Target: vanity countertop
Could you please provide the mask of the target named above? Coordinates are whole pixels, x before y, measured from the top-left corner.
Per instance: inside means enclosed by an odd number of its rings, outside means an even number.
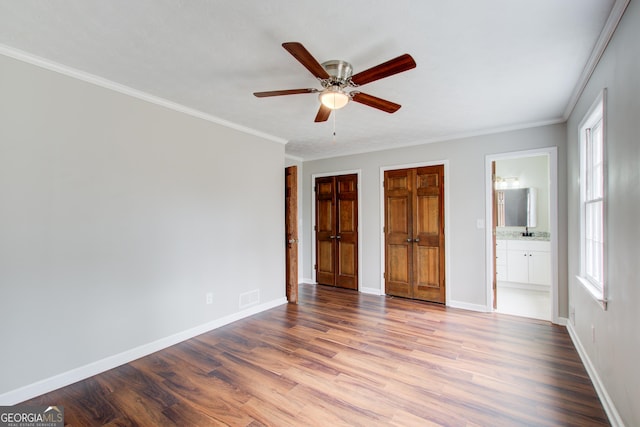
[[[550,241],[550,232],[532,232],[534,236],[522,236],[522,231],[496,231],[496,240],[520,240],[543,241]]]

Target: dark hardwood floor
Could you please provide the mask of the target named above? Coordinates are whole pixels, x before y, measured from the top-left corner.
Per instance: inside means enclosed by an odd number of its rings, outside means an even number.
[[[375,296],[320,286],[300,285],[299,305],[285,305],[234,323],[88,379],[26,402],[35,405],[64,405],[66,424],[76,426],[104,425],[121,426],[206,426],[211,425],[256,426],[372,426],[376,425],[419,426],[601,426],[610,424],[565,328],[538,321],[503,315],[471,312],[403,299]]]

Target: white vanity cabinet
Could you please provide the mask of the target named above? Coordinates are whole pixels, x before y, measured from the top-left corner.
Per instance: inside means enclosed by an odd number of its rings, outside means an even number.
[[[502,240],[504,249],[500,249],[498,243],[496,246],[497,265],[500,258],[500,254],[506,252],[506,273],[500,274],[501,268],[497,266],[498,280],[504,281],[537,285],[550,286],[551,280],[551,268],[550,245],[550,241],[518,240]]]
[[[496,273],[498,281],[507,281],[507,240],[496,240],[496,248],[495,252],[496,260]]]

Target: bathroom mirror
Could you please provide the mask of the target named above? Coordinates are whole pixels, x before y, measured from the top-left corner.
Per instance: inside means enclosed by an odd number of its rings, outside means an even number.
[[[516,189],[504,189],[496,190],[497,218],[497,226],[501,227],[518,226],[536,227],[537,219],[536,211],[537,207],[536,198],[536,190],[533,188],[520,188]]]

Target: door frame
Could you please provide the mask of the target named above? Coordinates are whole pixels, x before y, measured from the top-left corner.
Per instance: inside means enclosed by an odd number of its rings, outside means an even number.
[[[547,155],[549,168],[549,200],[551,259],[551,319],[553,323],[560,324],[558,301],[558,176],[557,147],[545,147],[536,149],[486,155],[485,160],[485,179],[486,203],[485,224],[490,224],[486,228],[486,281],[486,303],[487,311],[493,311],[493,286],[495,249],[493,243],[493,236],[492,217],[494,208],[492,204],[493,194],[492,163],[501,160]]]
[[[316,173],[311,175],[311,223],[310,231],[311,251],[311,278],[314,284],[317,284],[316,269],[314,266],[316,262],[316,252],[315,223],[316,208],[315,185],[316,178],[331,176],[357,174],[357,191],[358,197],[357,201],[358,217],[358,251],[357,256],[358,268],[357,289],[359,293],[362,287],[362,234],[361,230],[362,220],[362,209],[361,204],[362,202],[361,169],[345,170],[334,172],[330,172]]]
[[[444,165],[444,211],[445,268],[445,306],[449,305],[451,290],[453,282],[451,274],[450,261],[451,263],[449,235],[450,237],[450,217],[449,164],[449,160],[436,160],[424,162],[401,164],[380,167],[379,187],[380,207],[380,272],[379,295],[385,295],[385,280],[384,276],[386,263],[385,250],[385,235],[384,231],[385,223],[384,183],[384,172],[390,170],[405,169],[440,165]]]

